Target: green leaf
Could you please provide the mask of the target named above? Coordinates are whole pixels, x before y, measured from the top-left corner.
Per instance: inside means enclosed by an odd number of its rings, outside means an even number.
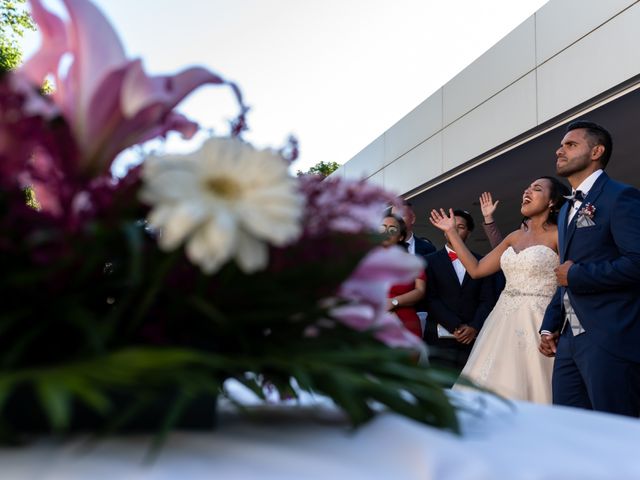
[[[164,418],[158,431],[153,440],[150,456],[146,460],[152,460],[154,455],[156,454],[166,439],[169,432],[179,419],[187,406],[193,399],[193,395],[189,392],[182,391],[178,394]]]
[[[107,396],[101,389],[84,380],[73,377],[67,380],[66,385],[70,393],[76,396],[80,401],[94,410],[102,414],[106,414],[112,405]]]
[[[128,324],[126,329],[125,336],[129,336],[136,331],[139,326],[144,319],[149,309],[160,292],[164,281],[171,270],[182,254],[179,249],[174,252],[165,256],[160,265],[155,272],[155,277],[150,279],[145,291],[141,292],[141,297],[138,306]]]
[[[71,409],[71,399],[70,392],[61,384],[55,381],[57,379],[53,378],[51,379],[41,379],[35,386],[40,403],[48,418],[50,423],[54,430],[64,430],[69,424]]]

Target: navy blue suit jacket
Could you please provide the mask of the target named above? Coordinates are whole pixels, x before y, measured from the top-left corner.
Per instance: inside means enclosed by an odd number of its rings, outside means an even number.
[[[570,260],[574,262],[568,273],[568,288],[559,287],[545,313],[541,330],[559,331],[564,323],[563,298],[566,289],[576,314],[586,331],[593,333],[593,340],[603,348],[616,356],[640,363],[640,191],[633,187],[614,181],[604,173],[596,180],[580,208],[589,203],[596,208],[592,219],[595,225],[577,228],[576,223],[580,212],[576,213],[568,226],[567,221],[570,206],[566,203],[559,212],[558,231],[560,262]]]
[[[424,259],[428,255],[436,251],[435,247],[429,240],[418,237],[414,234],[415,246],[415,254],[423,257]]]
[[[473,279],[466,272],[461,285],[451,261],[445,248],[427,256],[427,305],[428,317],[425,338],[430,344],[437,344],[436,322],[452,332],[462,324],[467,324],[480,331],[486,318],[492,309],[495,303],[492,278]],[[482,258],[476,254],[476,258]]]

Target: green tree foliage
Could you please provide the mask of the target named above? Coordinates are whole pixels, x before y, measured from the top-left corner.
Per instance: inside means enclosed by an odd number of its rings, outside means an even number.
[[[303,172],[298,169],[297,175],[299,176],[305,174],[314,174],[321,175],[324,177],[328,176],[341,166],[336,162],[327,162],[321,161],[315,165],[310,168],[307,172]]]
[[[28,12],[25,7],[26,0],[0,0],[0,72],[12,69],[19,65],[22,59],[22,51],[19,44],[19,40],[24,34],[25,30],[35,30],[35,26]]]

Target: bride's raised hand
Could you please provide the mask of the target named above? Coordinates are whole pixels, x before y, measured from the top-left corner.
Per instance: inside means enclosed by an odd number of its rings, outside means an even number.
[[[449,215],[446,214],[445,210],[441,208],[439,211],[435,209],[432,210],[429,219],[432,224],[437,228],[445,232],[455,230],[456,226],[455,215],[454,217],[453,209],[449,209]]]

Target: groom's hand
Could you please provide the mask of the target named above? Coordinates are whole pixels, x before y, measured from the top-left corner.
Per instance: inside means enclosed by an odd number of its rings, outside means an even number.
[[[567,260],[562,264],[555,268],[554,270],[556,274],[557,280],[558,285],[563,286],[568,286],[568,274],[569,270],[573,264],[572,260]]]
[[[545,333],[541,335],[539,347],[539,352],[548,357],[554,357],[557,349],[557,345],[559,334],[559,332],[552,333]]]

